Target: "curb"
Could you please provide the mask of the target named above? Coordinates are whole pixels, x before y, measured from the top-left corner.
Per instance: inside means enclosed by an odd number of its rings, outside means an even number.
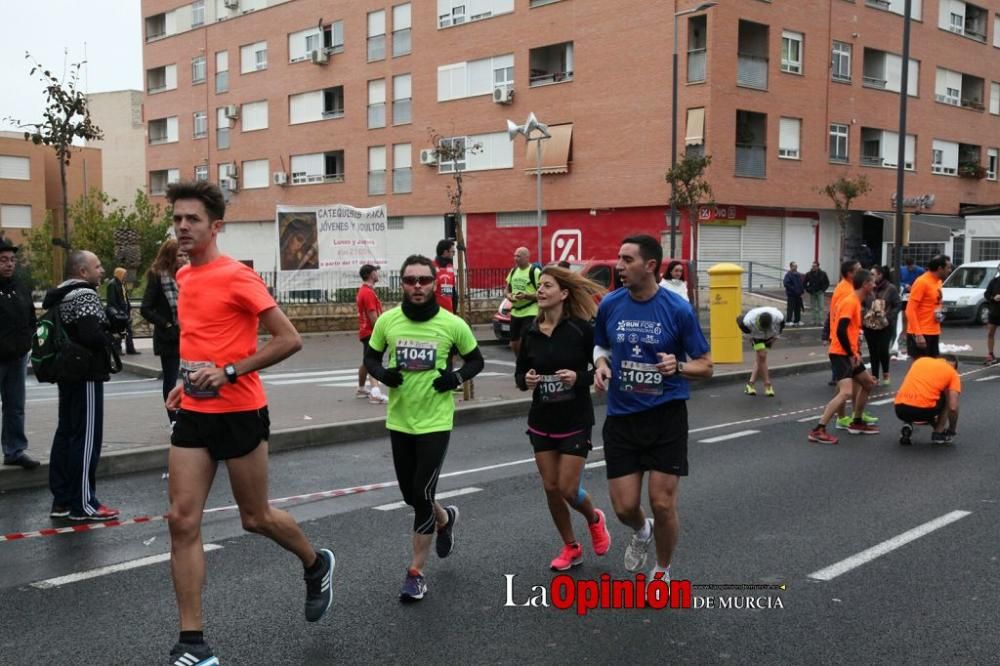
[[[333,445],[386,436],[385,419],[379,417],[314,426],[308,426],[272,431],[269,443],[270,452],[281,452],[310,447]],[[141,447],[103,454],[97,472],[98,477],[166,469],[169,445]],[[480,403],[456,408],[454,422],[455,426],[472,424],[526,415],[531,403],[530,397],[510,400],[493,399]],[[0,492],[10,490],[43,487],[48,484],[48,462],[31,471],[12,468],[0,468]],[[692,393],[707,390],[723,385],[740,384],[745,381],[747,370],[740,369],[717,373],[710,381],[691,381]],[[770,369],[771,375],[776,377],[800,374],[829,368],[829,360],[823,359],[778,366]],[[962,363],[980,363],[981,358],[968,355],[958,355]],[[592,400],[595,405],[606,404],[605,395],[595,393]]]

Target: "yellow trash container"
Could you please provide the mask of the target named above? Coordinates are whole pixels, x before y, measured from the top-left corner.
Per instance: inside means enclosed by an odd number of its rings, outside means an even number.
[[[719,263],[707,269],[709,278],[710,344],[713,363],[742,363],[742,334],[736,323],[737,318],[742,312],[742,284],[741,277],[744,270],[738,265],[730,263]]]

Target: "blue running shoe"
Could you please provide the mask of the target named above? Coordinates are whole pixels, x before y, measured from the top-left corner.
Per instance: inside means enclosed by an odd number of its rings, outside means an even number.
[[[423,575],[412,570],[408,570],[406,577],[400,591],[399,598],[401,602],[408,603],[419,601],[423,599],[428,589]]]
[[[312,622],[318,621],[326,612],[332,603],[332,577],[335,566],[335,557],[329,549],[318,550],[317,556],[325,561],[326,565],[322,571],[314,576],[305,575],[304,578],[306,583],[307,591],[305,606],[305,614],[307,621]]]
[[[214,655],[211,649],[207,643],[195,644],[179,642],[175,644],[170,653],[170,666],[219,666],[220,662]]]

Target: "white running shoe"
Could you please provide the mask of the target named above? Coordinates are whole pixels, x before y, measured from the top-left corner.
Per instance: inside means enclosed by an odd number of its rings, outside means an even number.
[[[361,387],[356,390],[355,398],[360,399],[364,399],[370,397],[370,390],[367,386]]]
[[[376,388],[372,388],[368,396],[368,399],[371,404],[386,404],[388,401],[388,397],[382,394],[379,388],[375,387]]]
[[[624,556],[624,564],[626,569],[631,572],[637,572],[643,569],[647,559],[649,546],[653,539],[653,520],[647,517],[647,524],[650,531],[650,536],[644,540],[640,539],[637,532],[633,533],[626,548]]]

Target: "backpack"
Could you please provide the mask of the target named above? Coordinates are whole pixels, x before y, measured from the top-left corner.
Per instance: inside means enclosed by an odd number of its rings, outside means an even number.
[[[55,303],[38,321],[32,339],[30,360],[35,376],[39,382],[53,383],[60,382],[82,381],[86,376],[91,364],[91,354],[88,349],[70,339],[63,325],[59,311],[59,303]]]
[[[884,299],[879,298],[875,298],[870,306],[865,312],[863,318],[863,327],[872,330],[882,330],[888,327],[889,323],[886,314],[886,303]]]
[[[538,284],[537,281],[539,279],[535,276],[540,275],[541,269],[534,263],[529,266],[529,281],[533,289],[537,289]],[[511,269],[507,276],[506,281],[509,287],[513,274],[517,269],[516,267]]]

